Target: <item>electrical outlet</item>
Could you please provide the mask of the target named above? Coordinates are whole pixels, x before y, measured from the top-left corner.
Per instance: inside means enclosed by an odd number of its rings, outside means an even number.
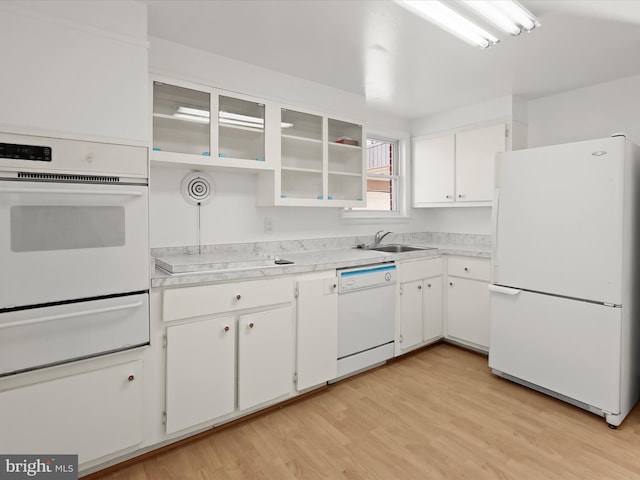
[[[269,234],[273,232],[273,219],[269,217],[266,217],[264,220],[264,233]]]

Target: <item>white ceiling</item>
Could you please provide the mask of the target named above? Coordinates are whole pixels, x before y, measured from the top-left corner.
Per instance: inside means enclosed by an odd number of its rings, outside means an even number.
[[[366,96],[368,105],[373,109],[410,119],[511,94],[534,98],[640,73],[640,0],[521,0],[522,4],[538,17],[543,26],[530,33],[510,38],[491,48],[483,50],[471,46],[412,14],[389,0],[146,0],[149,7],[149,34],[155,36]]]

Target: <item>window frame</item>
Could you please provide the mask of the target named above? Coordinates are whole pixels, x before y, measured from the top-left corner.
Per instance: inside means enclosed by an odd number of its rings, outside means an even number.
[[[396,179],[396,186],[395,199],[396,210],[391,211],[381,210],[355,210],[349,207],[342,210],[342,219],[360,223],[377,223],[382,219],[386,222],[392,221],[405,222],[409,220],[407,212],[408,201],[407,196],[408,191],[407,188],[408,182],[407,178],[409,155],[410,138],[407,136],[398,136],[375,132],[367,132],[366,140],[372,139],[396,144],[396,158],[395,173],[392,175],[370,175],[372,177]],[[365,189],[368,176],[371,177],[365,171]]]

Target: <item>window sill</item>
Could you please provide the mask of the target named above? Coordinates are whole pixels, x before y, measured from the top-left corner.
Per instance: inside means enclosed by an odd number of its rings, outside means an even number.
[[[346,223],[373,224],[382,222],[387,223],[407,223],[411,221],[411,217],[402,214],[398,212],[370,211],[343,211],[342,216],[342,221]]]

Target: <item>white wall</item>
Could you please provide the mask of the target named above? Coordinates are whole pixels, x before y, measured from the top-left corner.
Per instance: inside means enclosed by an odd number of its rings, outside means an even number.
[[[366,102],[363,96],[285,74],[230,58],[196,49],[158,38],[150,37],[149,69],[151,73],[160,74],[235,92],[258,97],[339,116],[358,119],[364,118],[366,113]]]
[[[418,136],[449,132],[490,123],[497,123],[503,121],[510,121],[514,115],[514,110],[520,113],[522,109],[513,108],[515,103],[522,102],[515,97],[511,96],[504,96],[484,102],[471,105],[413,120],[410,125],[412,136]],[[526,123],[525,120],[520,119],[521,122]]]
[[[610,136],[613,133],[624,132],[632,142],[640,145],[640,75],[629,77],[533,100],[528,103],[529,131],[529,147],[533,147],[592,139]]]

